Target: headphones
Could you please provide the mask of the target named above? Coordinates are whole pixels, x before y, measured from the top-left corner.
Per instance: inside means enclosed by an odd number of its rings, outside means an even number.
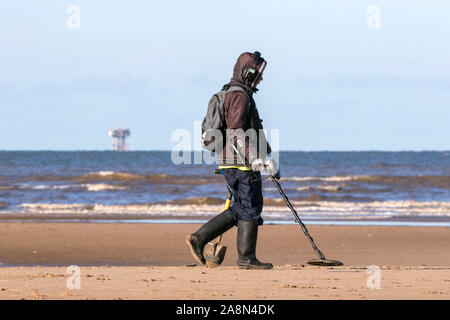
[[[256,83],[266,66],[266,61],[261,57],[261,53],[259,51],[255,51],[253,54],[253,64],[257,66],[261,65],[259,69],[259,70],[251,66],[247,67],[243,74],[243,78],[250,83],[253,88],[256,86]]]

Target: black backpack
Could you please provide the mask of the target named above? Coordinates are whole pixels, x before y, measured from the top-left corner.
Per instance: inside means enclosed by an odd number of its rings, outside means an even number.
[[[201,141],[202,145],[206,150],[214,152],[217,147],[223,147],[223,135],[226,129],[226,126],[224,112],[224,102],[226,93],[234,91],[240,91],[245,93],[248,99],[248,105],[250,105],[250,99],[246,91],[242,87],[236,86],[231,86],[227,89],[223,89],[212,96],[209,102],[207,112],[203,120],[202,125],[202,130]]]

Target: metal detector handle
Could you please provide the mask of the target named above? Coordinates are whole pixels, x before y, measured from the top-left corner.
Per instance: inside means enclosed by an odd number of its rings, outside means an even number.
[[[282,189],[280,184],[277,180],[273,175],[271,175],[271,179],[279,192],[285,201],[295,218],[297,223],[299,224],[306,236],[310,242],[313,248],[318,255],[320,259],[324,260],[326,259],[322,252],[320,251],[314,242],[313,238],[310,235],[306,227],[300,219],[297,212],[296,211],[291,204],[288,198]]]

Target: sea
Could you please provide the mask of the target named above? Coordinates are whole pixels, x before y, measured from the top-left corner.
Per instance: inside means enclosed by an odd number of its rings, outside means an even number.
[[[181,223],[204,222],[222,211],[227,192],[223,176],[214,173],[216,164],[174,164],[171,151],[0,151],[0,219],[11,221],[38,221],[152,223]],[[353,225],[450,226],[450,151],[398,152],[364,151],[352,152],[321,152],[281,151],[279,157],[282,187],[304,224]],[[266,224],[296,224],[294,217],[268,176],[263,176],[264,209],[262,215]]]

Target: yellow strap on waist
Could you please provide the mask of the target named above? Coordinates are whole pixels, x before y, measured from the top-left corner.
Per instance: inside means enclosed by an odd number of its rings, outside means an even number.
[[[223,166],[218,166],[219,169],[229,169],[233,168],[238,169],[242,171],[249,171],[251,170],[244,166],[231,166],[221,165]]]

